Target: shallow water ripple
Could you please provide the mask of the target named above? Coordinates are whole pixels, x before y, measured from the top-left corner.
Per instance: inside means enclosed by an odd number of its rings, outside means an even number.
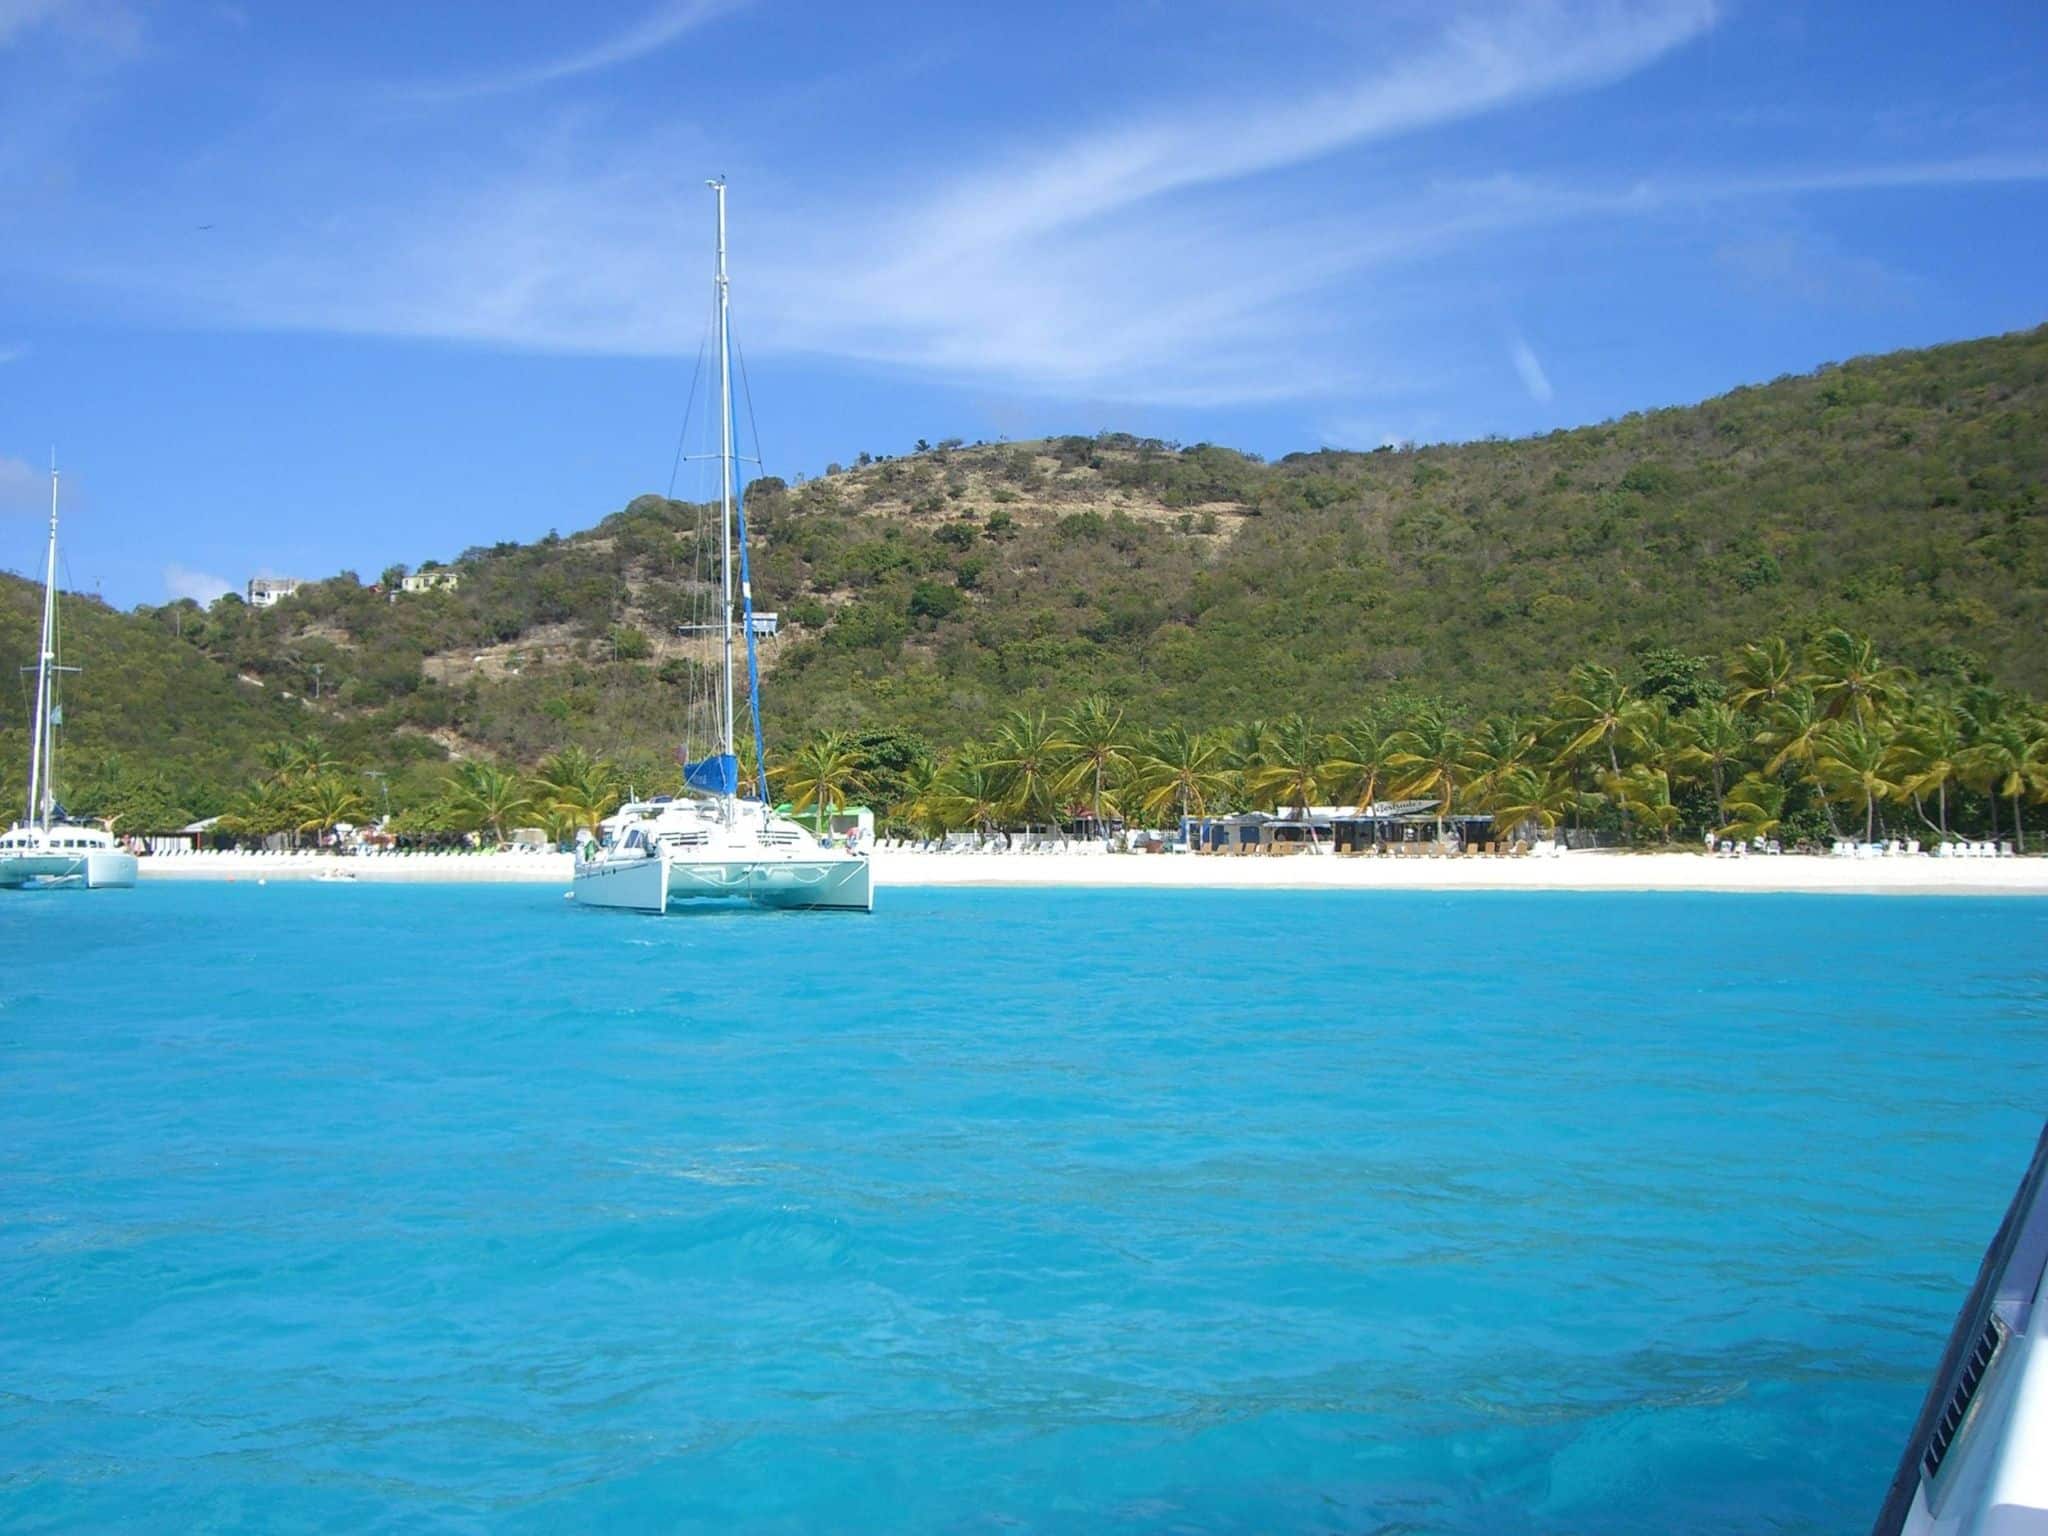
[[[0,901],[0,1527],[65,1528],[1566,1532],[1851,1531],[1867,1526],[1951,1317],[2048,1109],[2048,902],[1943,899],[890,891],[873,919],[714,913],[657,922],[570,910],[553,890],[236,885]]]

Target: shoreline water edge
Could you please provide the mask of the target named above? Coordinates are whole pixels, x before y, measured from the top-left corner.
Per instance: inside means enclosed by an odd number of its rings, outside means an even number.
[[[1023,887],[1322,890],[1672,891],[1749,893],[2048,895],[2048,858],[1938,859],[1929,856],[1861,859],[1806,856],[1727,858],[1687,852],[1570,852],[1554,858],[1460,857],[1397,859],[1334,856],[1254,857],[1089,852],[935,852],[879,850],[872,855],[876,887]],[[197,853],[147,857],[139,861],[142,880],[321,881],[388,884],[570,884],[572,856],[547,850],[503,853],[392,854],[361,857],[308,853]]]

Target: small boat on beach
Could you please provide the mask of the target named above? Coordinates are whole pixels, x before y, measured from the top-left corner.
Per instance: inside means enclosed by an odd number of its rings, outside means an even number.
[[[781,908],[873,911],[872,865],[864,853],[845,846],[829,846],[795,821],[774,811],[767,788],[765,743],[761,724],[757,635],[747,563],[744,494],[738,485],[726,247],[726,189],[723,179],[709,183],[717,199],[716,318],[719,383],[717,622],[691,626],[720,636],[717,696],[705,713],[717,715],[711,750],[695,761],[687,749],[682,752],[684,794],[632,800],[600,824],[601,841],[580,851],[573,868],[572,896],[579,904],[651,913],[698,901],[736,901]],[[735,686],[736,636],[743,634],[755,775],[752,798],[740,795]]]
[[[1873,1536],[2040,1536],[2048,1531],[2048,1128],[2044,1128],[2031,1163],[1981,1264],[1977,1279],[1958,1317],[1873,1530]]]
[[[37,656],[26,814],[0,838],[0,889],[89,889],[134,887],[139,864],[135,856],[119,846],[107,827],[73,820],[55,795],[57,729],[63,718],[59,686],[62,676],[78,669],[59,664],[57,589],[58,474],[53,462],[51,473],[51,499],[42,618]]]

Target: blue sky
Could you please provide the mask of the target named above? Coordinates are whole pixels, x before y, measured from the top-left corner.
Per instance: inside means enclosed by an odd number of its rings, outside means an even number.
[[[1950,6],[1691,0],[1529,5],[1112,0],[1009,8],[710,0],[342,6],[0,0],[0,566],[32,566],[50,444],[66,463],[68,580],[122,605],[212,593],[260,572],[319,576],[583,526],[666,480],[707,310],[712,174],[731,178],[735,326],[746,350],[768,470],[790,476],[926,439],[1122,429],[1262,451],[1523,434],[1699,397],[1854,354],[2028,327],[2048,318],[2048,9],[2035,0]]]

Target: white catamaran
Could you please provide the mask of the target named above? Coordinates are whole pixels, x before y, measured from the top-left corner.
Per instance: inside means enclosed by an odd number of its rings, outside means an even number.
[[[106,828],[74,822],[57,802],[54,789],[56,728],[63,721],[58,682],[63,674],[77,669],[59,666],[56,581],[59,478],[53,461],[46,575],[38,654],[26,816],[0,838],[0,888],[80,888],[133,887],[137,877],[137,857],[120,848]]]
[[[719,571],[723,673],[719,699],[717,751],[698,761],[684,761],[685,794],[628,802],[602,824],[602,841],[577,858],[571,894],[581,904],[656,913],[690,900],[725,899],[778,907],[872,911],[872,868],[867,856],[851,848],[825,846],[806,827],[774,811],[767,801],[765,751],[759,712],[758,658],[746,550],[744,498],[736,494],[735,428],[726,247],[725,182],[709,182],[717,201],[716,318],[720,383],[719,514]],[[740,632],[745,635],[757,801],[740,797],[735,731],[735,547],[737,543]]]

